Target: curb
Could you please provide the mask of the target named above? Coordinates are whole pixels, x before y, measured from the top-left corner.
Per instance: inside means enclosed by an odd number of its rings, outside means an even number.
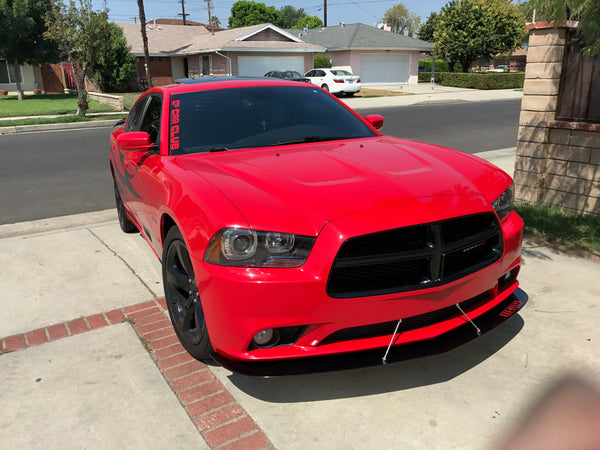
[[[254,450],[275,448],[264,433],[226,388],[214,375],[206,364],[191,357],[181,345],[167,316],[165,299],[159,299],[72,320],[0,339],[0,358],[3,353],[22,350],[49,342],[101,328],[126,322],[130,323],[161,373],[207,444],[212,449],[235,449]]]
[[[84,129],[91,128],[112,127],[120,119],[111,119],[107,120],[103,120],[84,122],[61,123],[55,124],[20,125],[4,127],[0,127],[0,134],[13,134],[26,132],[47,131],[52,131],[70,129]]]

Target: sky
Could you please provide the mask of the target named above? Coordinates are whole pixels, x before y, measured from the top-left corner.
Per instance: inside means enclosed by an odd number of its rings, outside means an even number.
[[[353,23],[363,23],[369,25],[374,25],[382,19],[386,10],[397,4],[399,0],[327,0],[327,22],[328,26],[337,25],[341,22],[348,24]],[[147,21],[157,18],[181,18],[181,0],[144,0],[145,13]],[[110,19],[115,22],[134,22],[134,17],[139,16],[137,0],[107,0]],[[264,0],[260,2],[278,9],[286,5],[291,5],[298,9],[302,7],[307,15],[315,15],[323,20],[323,1],[315,0],[296,1],[292,0]],[[422,23],[426,21],[431,12],[438,12],[449,0],[401,0],[408,9],[420,16]],[[206,0],[185,0],[185,8],[187,19],[204,23],[208,23],[207,6]],[[222,26],[226,27],[229,19],[231,7],[237,0],[210,0],[212,8],[212,14],[218,17]],[[100,9],[103,4],[103,0],[93,0],[94,7]]]

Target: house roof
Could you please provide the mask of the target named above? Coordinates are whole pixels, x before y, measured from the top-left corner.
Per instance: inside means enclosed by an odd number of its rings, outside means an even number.
[[[220,51],[267,52],[323,52],[325,48],[311,43],[306,43],[285,31],[271,24],[264,24],[212,32],[203,27],[194,26],[172,25],[148,23],[146,26],[149,52],[151,56],[187,55]],[[140,24],[118,23],[122,29],[133,54],[138,55],[144,54],[140,28]],[[256,35],[264,31],[275,32],[280,35],[282,40],[256,40]]]
[[[407,50],[428,52],[433,50],[433,45],[429,42],[386,31],[360,23],[327,27],[318,29],[300,30],[286,30],[304,41],[323,46],[329,51],[356,50]]]

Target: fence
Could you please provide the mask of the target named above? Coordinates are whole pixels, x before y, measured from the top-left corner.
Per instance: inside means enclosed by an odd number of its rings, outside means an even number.
[[[581,50],[585,45],[575,32],[571,31],[567,35],[563,65],[559,91],[559,100],[556,119],[572,122],[600,123],[600,54],[593,57],[581,54]]]

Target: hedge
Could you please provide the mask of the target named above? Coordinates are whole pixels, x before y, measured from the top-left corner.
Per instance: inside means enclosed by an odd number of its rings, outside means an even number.
[[[447,86],[485,90],[501,89],[522,88],[524,81],[524,73],[463,73],[435,72],[435,82]],[[421,72],[419,75],[419,82],[431,82],[431,72]]]
[[[442,86],[449,86],[484,90],[499,89],[522,88],[524,83],[524,73],[442,73],[440,77]]]

